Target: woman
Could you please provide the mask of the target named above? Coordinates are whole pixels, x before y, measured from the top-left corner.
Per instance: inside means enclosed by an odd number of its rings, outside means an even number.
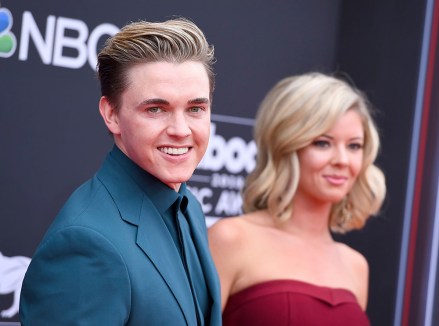
[[[258,151],[256,167],[246,180],[243,195],[245,216],[222,219],[209,229],[211,251],[220,276],[224,325],[370,325],[365,313],[368,293],[368,263],[362,255],[345,244],[334,241],[330,232],[344,232],[363,227],[368,217],[378,212],[385,196],[385,181],[383,173],[374,163],[379,146],[379,138],[365,98],[358,90],[338,79],[317,72],[283,79],[272,88],[263,101],[258,111],[254,133]]]

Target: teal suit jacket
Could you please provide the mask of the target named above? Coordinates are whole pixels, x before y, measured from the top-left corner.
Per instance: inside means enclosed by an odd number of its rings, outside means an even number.
[[[121,166],[112,151],[107,157],[103,165],[96,175],[75,191],[64,206],[42,240],[33,257],[23,282],[20,304],[20,317],[22,325],[91,325],[95,326],[128,325],[197,325],[190,287],[177,249],[163,220],[148,196],[141,189],[135,176],[139,167],[133,164],[134,171]],[[194,196],[189,193],[188,217],[201,265],[212,300],[210,315],[206,325],[221,326],[220,290],[218,277],[208,248],[205,219],[200,206]]]

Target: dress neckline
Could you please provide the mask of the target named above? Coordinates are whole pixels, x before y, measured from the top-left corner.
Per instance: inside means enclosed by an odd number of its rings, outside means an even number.
[[[238,302],[246,301],[258,298],[264,296],[282,293],[293,293],[307,295],[326,302],[331,305],[335,306],[342,303],[353,303],[358,304],[356,297],[352,291],[344,288],[336,288],[318,285],[305,281],[290,279],[272,279],[253,284],[231,295],[228,300],[227,305]]]

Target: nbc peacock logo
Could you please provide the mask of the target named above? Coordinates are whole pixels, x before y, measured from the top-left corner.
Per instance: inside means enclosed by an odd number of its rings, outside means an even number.
[[[13,17],[11,13],[8,9],[4,8],[0,8],[0,57],[7,58],[13,55],[16,49],[17,42],[15,35],[11,31],[13,23]]]

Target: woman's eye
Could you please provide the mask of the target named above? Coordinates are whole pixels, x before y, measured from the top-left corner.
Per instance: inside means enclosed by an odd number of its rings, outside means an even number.
[[[322,140],[317,140],[312,143],[313,145],[314,146],[322,148],[326,148],[330,146],[330,143],[328,141]]]
[[[363,148],[363,144],[359,143],[352,143],[351,145],[350,143],[348,147],[352,150],[358,150]]]

